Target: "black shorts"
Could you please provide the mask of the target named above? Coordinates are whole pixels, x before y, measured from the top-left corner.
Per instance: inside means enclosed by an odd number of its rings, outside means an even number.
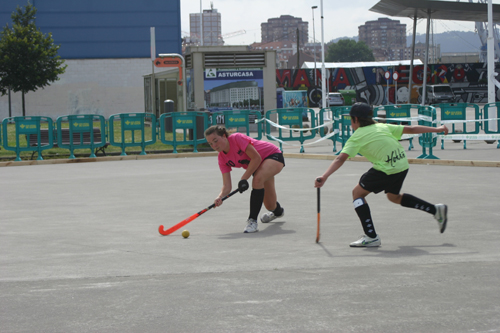
[[[268,159],[272,159],[276,161],[281,162],[285,167],[285,164],[284,157],[282,153],[274,153],[276,154],[272,154],[266,157],[264,160]]]
[[[364,189],[371,192],[376,193],[383,191],[386,193],[399,194],[406,176],[408,172],[408,169],[399,173],[388,175],[382,172],[372,168],[362,175],[359,181],[359,185]]]

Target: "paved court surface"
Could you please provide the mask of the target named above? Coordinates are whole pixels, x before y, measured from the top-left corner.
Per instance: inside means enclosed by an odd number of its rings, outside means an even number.
[[[403,190],[434,203],[443,202],[449,204],[449,223],[445,234],[440,234],[435,220],[428,214],[392,204],[381,194],[368,197],[375,225],[382,240],[381,248],[353,249],[347,245],[363,233],[352,206],[351,191],[361,174],[369,168],[369,163],[349,161],[332,177],[321,191],[321,242],[316,244],[316,192],[312,181],[330,165],[330,160],[287,158],[285,168],[277,178],[278,197],[286,212],[285,217],[268,224],[259,224],[260,231],[255,234],[242,234],[248,212],[249,192],[231,197],[221,207],[206,213],[186,226],[192,235],[184,240],[179,232],[163,237],[157,231],[159,225],[171,226],[211,204],[222,186],[215,156],[186,158],[166,158],[3,167],[0,171],[0,332],[408,332],[500,332],[500,214],[497,208],[500,174],[498,168],[431,165],[412,165]],[[498,149],[484,143],[476,149],[460,150],[444,149],[449,158],[500,161]],[[306,149],[306,154],[330,154],[329,145]],[[240,178],[242,170],[234,170],[233,183]],[[285,152],[298,152],[298,148],[285,148]]]

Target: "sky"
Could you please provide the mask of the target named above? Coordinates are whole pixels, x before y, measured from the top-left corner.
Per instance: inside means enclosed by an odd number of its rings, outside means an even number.
[[[212,2],[214,7],[221,15],[222,35],[228,34],[242,30],[246,30],[246,33],[224,39],[227,45],[246,45],[261,41],[261,35],[260,24],[271,18],[276,18],[282,15],[289,15],[302,18],[303,21],[309,22],[309,40],[313,40],[313,32],[312,25],[313,13],[312,6],[319,6],[314,10],[315,36],[316,42],[321,42],[321,0],[315,0],[198,0],[181,0],[181,28],[183,37],[189,34],[189,13],[200,13],[200,3],[203,9],[210,9]],[[367,21],[372,21],[385,16],[369,11],[379,0],[323,0],[323,9],[324,43],[328,42],[339,37],[353,37],[358,35],[358,26],[362,25]],[[474,22],[438,20],[434,20],[433,27],[434,33],[440,33],[448,31],[474,31]],[[412,34],[413,20],[404,18],[389,17],[407,25],[407,35]],[[417,27],[417,33],[425,34],[426,20],[419,20]],[[493,4],[500,4],[500,0],[493,0]],[[466,0],[461,0],[461,2],[469,2]]]

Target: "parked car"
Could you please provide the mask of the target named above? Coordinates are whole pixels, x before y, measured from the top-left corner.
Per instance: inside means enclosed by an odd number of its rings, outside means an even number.
[[[345,101],[343,95],[340,93],[336,92],[334,93],[329,93],[328,96],[327,103],[327,107],[334,106],[343,106],[345,105]]]
[[[452,103],[456,102],[456,97],[451,88],[449,84],[440,84],[436,85],[426,85],[426,99],[425,104],[429,105],[443,103]],[[419,101],[421,101],[423,93],[421,86],[419,89]]]

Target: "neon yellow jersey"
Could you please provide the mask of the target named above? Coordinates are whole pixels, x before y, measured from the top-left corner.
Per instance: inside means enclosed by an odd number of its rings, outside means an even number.
[[[358,153],[365,157],[373,164],[373,168],[389,175],[401,172],[409,168],[409,164],[403,147],[399,142],[403,133],[404,125],[397,125],[377,123],[369,126],[359,127],[348,140],[341,152],[349,155],[349,157],[354,157]]]

